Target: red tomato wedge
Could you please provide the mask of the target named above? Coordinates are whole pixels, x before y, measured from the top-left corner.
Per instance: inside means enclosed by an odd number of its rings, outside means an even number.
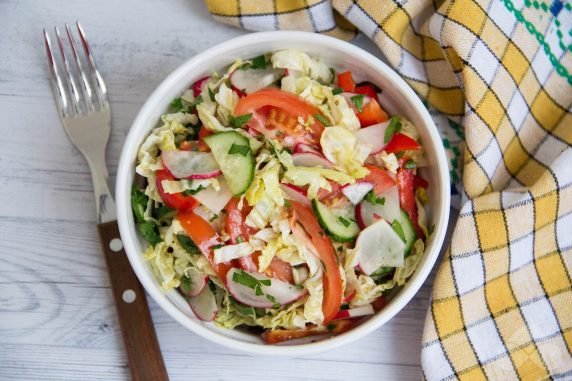
[[[233,112],[234,116],[253,114],[247,126],[266,136],[279,140],[286,146],[290,147],[297,143],[302,142],[318,145],[324,127],[315,117],[313,124],[307,127],[300,126],[297,117],[301,117],[306,122],[310,116],[318,115],[320,110],[297,95],[274,88],[266,88],[247,95],[239,100]]]
[[[191,196],[184,195],[183,193],[169,194],[164,191],[162,184],[162,180],[175,180],[175,177],[166,169],[156,171],[156,185],[160,195],[162,199],[166,206],[170,208],[182,211],[192,210],[196,206],[200,203]]]
[[[226,274],[234,265],[230,262],[220,263],[218,264],[214,262],[213,246],[221,244],[222,242],[216,230],[205,220],[191,211],[190,211],[177,214],[177,218],[181,224],[186,233],[199,249],[209,262],[219,278],[223,281],[226,279]]]
[[[422,238],[424,235],[418,223],[418,215],[416,207],[414,191],[414,179],[415,175],[413,169],[400,168],[397,172],[397,184],[399,193],[400,207],[406,212],[414,227],[418,238]]]
[[[357,113],[357,116],[360,122],[362,128],[366,127],[383,122],[387,121],[389,118],[388,114],[384,111],[376,100],[373,97],[363,108],[361,112]]]
[[[377,99],[377,93],[373,85],[369,84],[362,84],[364,85],[360,85],[356,86],[354,92],[358,94],[361,94],[366,95],[373,99]]]
[[[338,312],[343,299],[342,282],[341,275],[339,269],[336,253],[331,241],[321,228],[315,216],[310,208],[296,202],[291,201],[292,209],[291,225],[299,223],[308,235],[312,244],[324,267],[323,284],[324,293],[323,300],[322,309],[324,316],[323,324],[326,325],[335,317]]]
[[[386,191],[395,185],[395,180],[384,170],[374,165],[370,164],[366,164],[365,167],[371,172],[362,180],[373,183],[374,187],[373,190],[376,196],[378,196]]]
[[[204,142],[204,138],[213,134],[214,133],[203,126],[201,126],[198,136],[198,150],[201,152],[210,152],[210,149],[206,143]]]
[[[346,332],[355,326],[358,320],[347,319],[345,320],[338,320],[331,323],[327,330],[310,327],[305,329],[293,330],[278,329],[272,330],[266,330],[262,335],[262,339],[269,344],[274,344],[294,339],[323,334],[340,334]]]
[[[352,73],[350,71],[346,71],[339,74],[338,75],[338,86],[345,92],[355,92],[356,86],[354,81],[352,77]]]
[[[226,230],[229,235],[232,244],[236,244],[241,241],[240,236],[245,242],[249,237],[249,228],[244,222],[250,209],[245,202],[242,210],[238,208],[240,199],[235,197],[231,199],[225,208],[227,214],[226,225]],[[265,273],[270,277],[279,279],[288,282],[293,283],[293,277],[291,265],[275,257],[271,262]],[[258,268],[258,258],[261,252],[256,252],[248,256],[238,258],[238,263],[243,270],[254,272],[259,272]]]
[[[395,153],[400,151],[417,150],[421,149],[420,144],[413,139],[401,133],[398,133],[393,135],[391,139],[384,149],[388,153]]]

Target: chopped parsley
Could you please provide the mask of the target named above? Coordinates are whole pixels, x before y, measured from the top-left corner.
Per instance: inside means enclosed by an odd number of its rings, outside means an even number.
[[[242,235],[239,235],[236,240],[238,242],[236,243],[241,243],[245,242],[245,241]]]
[[[409,169],[415,169],[416,167],[416,163],[411,158],[404,163],[404,168]]]
[[[139,230],[142,236],[153,246],[160,242],[162,242],[162,238],[161,238],[159,233],[158,226],[155,222],[151,221],[146,221],[139,224]]]
[[[318,113],[314,114],[314,117],[321,123],[326,127],[330,127],[331,125],[330,121],[323,115]]]
[[[343,224],[346,228],[347,227],[352,223],[350,221],[345,218],[341,216],[339,217],[338,218],[339,222]]]
[[[352,101],[356,108],[358,112],[361,112],[363,109],[364,95],[360,94],[353,96],[349,99]]]
[[[262,286],[271,286],[271,280],[269,279],[260,280],[241,270],[237,270],[233,275],[232,279],[234,282],[255,290],[255,294],[258,296],[264,295],[262,290]]]
[[[250,147],[246,145],[241,145],[234,143],[233,143],[228,152],[228,154],[239,154],[243,156],[247,156],[251,151]]]
[[[138,223],[142,223],[145,221],[144,214],[147,208],[148,201],[148,197],[140,190],[134,185],[131,192],[131,204],[135,218]]]
[[[372,189],[371,191],[366,194],[365,199],[365,200],[374,205],[378,204],[380,205],[384,205],[385,203],[385,198],[383,197],[377,197],[373,191]]]
[[[175,98],[171,103],[171,107],[175,109],[177,111],[182,111],[184,108],[184,106],[181,98],[179,97],[177,98]]]
[[[328,331],[331,331],[335,330],[336,326],[335,324],[331,323],[329,324],[328,324],[326,328],[327,328]]]
[[[178,242],[184,250],[188,252],[190,254],[196,255],[201,254],[199,250],[192,240],[187,236],[183,234],[176,234],[175,236]]]
[[[236,128],[240,128],[252,118],[252,114],[245,114],[243,115],[237,116],[235,117],[231,115],[228,117],[230,125]]]
[[[210,100],[213,102],[215,102],[215,94],[213,90],[209,87],[208,86],[208,91]]]
[[[399,116],[395,116],[390,119],[390,122],[385,132],[384,137],[384,143],[388,144],[394,134],[400,132],[402,128],[402,125],[401,120]]]
[[[182,192],[184,194],[182,195],[190,196],[195,195],[206,188],[201,185],[199,185],[199,187],[195,189],[188,189]]]
[[[332,94],[334,95],[338,95],[342,93],[343,93],[343,89],[339,88],[335,88],[332,90]]]
[[[172,218],[176,214],[176,210],[170,208],[165,205],[162,205],[158,207],[153,209],[152,213],[154,218],[159,219],[157,220]]]
[[[253,69],[266,69],[266,68],[269,63],[267,60],[265,55],[261,55],[256,57],[255,57],[250,60],[252,62],[246,62],[240,66],[241,71],[242,70]]]
[[[191,278],[186,276],[184,276],[180,278],[180,287],[184,294],[189,294],[193,283]]]

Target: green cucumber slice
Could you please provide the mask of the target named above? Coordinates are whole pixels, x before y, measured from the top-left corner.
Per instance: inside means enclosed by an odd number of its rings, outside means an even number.
[[[354,216],[344,216],[334,213],[332,210],[322,203],[314,199],[312,202],[313,209],[321,226],[332,239],[339,242],[348,242],[353,240],[358,235],[360,231],[358,226],[354,219]]]
[[[404,239],[405,245],[405,256],[409,255],[411,248],[413,244],[417,238],[415,230],[413,225],[406,212],[400,209],[399,219],[399,223],[402,229],[404,235],[405,241]]]
[[[246,192],[254,177],[255,165],[254,157],[247,138],[234,131],[229,131],[210,135],[204,139],[205,143],[209,146],[213,155],[221,170],[229,188],[234,196],[238,196]]]

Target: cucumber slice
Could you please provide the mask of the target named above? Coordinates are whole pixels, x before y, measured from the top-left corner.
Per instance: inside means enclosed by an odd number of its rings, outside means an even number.
[[[339,242],[348,242],[353,240],[360,232],[358,225],[354,220],[354,216],[341,215],[333,212],[332,210],[322,203],[314,199],[312,202],[312,206],[314,211],[321,226],[332,239]]]
[[[409,255],[411,248],[413,244],[417,238],[415,230],[413,225],[406,212],[400,209],[399,222],[403,231],[405,239],[405,256]]]
[[[211,135],[205,138],[204,140],[211,150],[213,155],[221,170],[229,188],[234,196],[238,196],[246,192],[254,177],[255,165],[254,157],[247,138],[234,131],[229,131]]]

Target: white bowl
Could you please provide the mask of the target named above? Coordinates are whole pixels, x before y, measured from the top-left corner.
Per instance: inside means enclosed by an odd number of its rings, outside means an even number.
[[[438,256],[447,227],[450,201],[448,168],[444,149],[437,130],[420,99],[398,74],[377,58],[361,49],[341,40],[316,34],[302,32],[280,31],[248,34],[217,45],[195,56],[169,75],[151,95],[141,109],[133,124],[124,144],[118,168],[116,192],[118,221],[123,243],[131,264],[141,283],[154,300],[173,318],[185,327],[197,334],[222,345],[255,354],[295,356],[312,354],[329,350],[359,339],[381,326],[398,313],[413,297],[428,276]],[[429,162],[428,170],[424,174],[430,183],[429,193],[431,200],[429,215],[429,225],[435,225],[434,233],[427,242],[425,254],[414,274],[384,309],[347,333],[320,341],[286,345],[267,345],[256,335],[236,330],[225,330],[197,319],[181,295],[176,291],[165,292],[160,286],[142,255],[147,244],[139,236],[130,205],[130,192],[133,179],[138,148],[151,129],[155,127],[172,100],[178,96],[196,80],[215,70],[221,70],[238,58],[249,58],[268,52],[286,48],[295,48],[324,59],[337,67],[351,70],[358,79],[371,81],[383,89],[383,106],[390,114],[399,113],[411,120],[419,131]]]

